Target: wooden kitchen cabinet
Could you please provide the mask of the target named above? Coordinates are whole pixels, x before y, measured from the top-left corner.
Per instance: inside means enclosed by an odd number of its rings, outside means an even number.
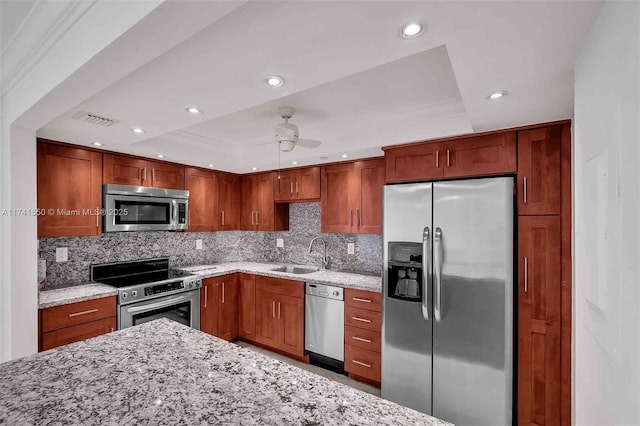
[[[345,369],[352,378],[370,383],[379,387],[381,379],[381,323],[382,319],[381,298],[381,293],[351,289],[345,289],[345,310],[344,314],[345,330]]]
[[[201,291],[201,331],[228,340],[232,340],[238,337],[238,310],[239,296],[237,274],[230,274],[217,277],[204,279]]]
[[[467,177],[502,174],[515,172],[517,167],[516,156],[516,133],[512,131],[457,140],[444,143],[443,150],[444,177]]]
[[[243,273],[238,273],[239,289],[239,336],[250,341],[255,341],[256,321],[256,298],[255,275]]]
[[[37,146],[37,208],[46,211],[53,209],[55,214],[48,213],[37,217],[38,229],[38,237],[84,236],[101,234],[101,216],[94,213],[102,207],[102,154],[94,151],[39,142]],[[89,210],[94,214],[87,214]]]
[[[442,178],[444,175],[444,165],[442,161],[443,149],[443,144],[439,143],[425,143],[395,148],[391,147],[385,151],[386,182],[408,182]]]
[[[267,231],[284,230],[288,230],[289,222],[289,213],[288,204],[280,204],[276,205],[274,202],[274,195],[273,172],[242,176],[241,191],[242,206],[241,209],[241,215],[242,229],[247,230]]]
[[[279,171],[274,173],[274,199],[277,201],[308,201],[320,199],[320,167],[314,166],[305,168]]]
[[[189,217],[188,232],[197,232],[214,231],[218,229],[218,200],[217,193],[218,185],[216,173],[210,170],[206,170],[192,167],[187,167],[185,170],[185,189],[189,190]]]
[[[255,342],[287,354],[300,358],[304,356],[304,282],[260,276],[256,276],[255,292],[256,314],[256,327]]]
[[[105,334],[116,330],[117,326],[116,319],[116,296],[111,296],[47,308],[39,310],[39,327],[40,331],[39,350],[42,351]]]
[[[530,215],[561,214],[561,143],[563,126],[552,126],[518,132],[518,162],[517,185],[518,200],[517,209],[519,215]]]
[[[143,186],[171,189],[184,189],[185,185],[185,169],[184,165],[148,160],[142,158],[108,154],[104,154],[103,165],[103,183],[108,184],[113,184]]]
[[[228,173],[218,173],[218,208],[219,230],[240,230],[241,191],[240,176]]]
[[[561,252],[560,216],[519,216],[518,221],[518,353],[518,367],[517,371],[518,389],[518,424],[527,425],[553,425],[560,424],[561,385],[561,359],[560,355],[561,335],[561,265],[559,261]]]
[[[333,165],[322,167],[321,202],[321,231],[327,233],[357,233],[378,234],[382,232],[382,189],[385,182],[385,164],[383,159],[373,159]]]

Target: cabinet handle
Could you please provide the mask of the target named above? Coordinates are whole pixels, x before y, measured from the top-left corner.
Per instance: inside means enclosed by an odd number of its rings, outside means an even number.
[[[293,185],[293,181],[291,181],[290,186],[290,191],[292,195],[294,191]]]
[[[372,303],[372,301],[368,299],[364,299],[356,297],[352,297],[353,302],[354,301],[366,303]]]
[[[299,183],[300,182],[296,181],[296,193],[299,193]]]
[[[152,184],[155,184],[155,179],[156,181],[155,174],[155,168],[152,168]]]
[[[356,210],[356,218],[357,226],[360,226],[360,215],[358,207]]]
[[[275,303],[276,303],[274,299],[272,302],[272,317],[275,318]]]
[[[224,305],[225,301],[225,282],[222,282],[222,302]]]
[[[281,318],[281,302],[278,302],[278,318]]]
[[[99,205],[96,210],[96,228],[99,228],[99,216],[101,213]]]
[[[143,169],[143,176],[142,178],[143,182],[146,181],[147,177],[147,169],[145,166]]]
[[[352,226],[352,212],[353,212],[350,208],[349,213],[349,226]]]
[[[450,150],[447,149],[446,153],[447,155],[447,167],[450,167]]]
[[[527,178],[525,175],[524,179],[524,183],[523,185],[524,189],[523,194],[523,200],[525,205],[527,202]]]
[[[368,323],[372,323],[372,321],[370,320],[358,317],[352,317],[352,319],[356,321]]]
[[[114,328],[112,326],[110,329],[110,332],[114,332]]]
[[[255,211],[252,211],[251,214],[251,225],[255,225]]]
[[[205,291],[204,298],[204,306],[205,310],[207,308],[208,290],[208,286],[204,286],[204,293]]]
[[[528,259],[525,255],[524,260],[524,289],[525,293],[528,293]]]
[[[354,360],[352,360],[352,362],[358,365],[359,365],[363,366],[367,368],[371,368],[372,367],[371,365],[360,361]]]
[[[259,211],[256,211],[256,225],[259,225]]]
[[[93,313],[98,312],[99,309],[93,309],[89,310],[80,312],[72,313],[67,316],[71,317],[69,318],[74,317],[89,314]]]
[[[224,210],[222,211],[221,212],[221,225],[224,226],[225,224],[225,214]]]
[[[353,339],[359,341],[367,343],[372,343],[372,341],[368,339],[363,338],[356,336],[352,336]]]
[[[436,164],[436,168],[439,168],[439,151],[436,151],[436,158],[435,162]]]

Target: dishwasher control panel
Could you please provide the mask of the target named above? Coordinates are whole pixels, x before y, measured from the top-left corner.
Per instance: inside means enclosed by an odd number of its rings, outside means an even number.
[[[323,285],[324,284],[306,283],[306,294],[312,296],[327,298],[337,300],[344,300],[344,289],[339,287]]]

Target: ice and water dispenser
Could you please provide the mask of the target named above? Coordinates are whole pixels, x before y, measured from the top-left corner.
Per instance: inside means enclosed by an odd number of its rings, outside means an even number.
[[[388,253],[388,297],[409,301],[422,302],[423,265],[422,243],[400,242],[389,242]]]

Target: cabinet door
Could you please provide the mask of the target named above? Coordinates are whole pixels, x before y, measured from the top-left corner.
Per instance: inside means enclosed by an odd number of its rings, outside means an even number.
[[[255,176],[255,188],[254,192],[256,197],[256,216],[257,230],[264,231],[271,231],[275,230],[274,217],[274,196],[273,173],[263,173]]]
[[[147,161],[143,159],[108,154],[104,154],[103,161],[104,170],[103,171],[103,183],[108,184],[130,185],[139,186],[151,186],[151,176]]]
[[[518,271],[518,424],[555,425],[560,424],[560,315],[561,285],[560,257],[561,253],[560,224],[560,216],[519,216]]]
[[[286,170],[273,173],[274,193],[274,200],[281,201],[288,201],[296,199],[296,183],[297,171],[293,170]]]
[[[302,357],[304,354],[304,299],[282,295],[278,295],[277,300],[276,315],[279,322],[280,342],[279,349],[293,355]]]
[[[219,298],[218,294],[219,288],[219,283],[217,278],[208,278],[203,280],[203,285],[201,291],[201,307],[200,330],[209,334],[218,336],[219,331]]]
[[[256,229],[255,214],[256,210],[254,189],[255,175],[250,176],[242,176],[241,181],[241,224],[241,228],[244,230],[252,230]]]
[[[176,164],[148,161],[151,175],[151,186],[159,188],[176,189],[184,189],[185,182],[184,179],[184,166]]]
[[[502,174],[516,171],[516,140],[515,131],[497,134],[470,138],[444,143],[444,177],[461,177],[483,175]]]
[[[239,278],[239,336],[251,341],[255,341],[256,319],[256,304],[255,281],[255,276],[250,274],[240,273]]]
[[[444,174],[443,151],[443,144],[439,143],[423,144],[389,149],[385,151],[385,156],[386,178],[387,182],[405,182],[429,179],[441,178]]]
[[[518,214],[523,215],[560,214],[560,198],[561,190],[560,171],[562,126],[549,127],[518,132],[518,207]]]
[[[232,340],[238,337],[238,310],[239,296],[237,274],[230,274],[219,278],[219,296],[220,315],[219,324],[219,337],[226,340]]]
[[[353,180],[353,163],[347,163],[322,167],[321,199],[321,232],[328,233],[348,233],[353,232],[354,214],[354,209]]]
[[[275,294],[261,290],[258,285],[256,288],[256,330],[255,341],[261,344],[274,348],[279,348],[279,334],[278,322],[276,318],[276,305],[277,303]]]
[[[217,181],[215,173],[211,171],[188,167],[185,171],[185,177],[186,189],[189,190],[189,224],[188,231],[194,232],[211,231],[217,230],[217,198],[216,194],[217,186]]]
[[[296,194],[296,199],[301,200],[319,200],[321,195],[320,187],[321,189],[320,180],[320,167],[307,167],[309,168],[299,169],[296,174],[296,180],[294,185],[294,189]]]
[[[225,173],[218,173],[218,179],[219,227],[220,230],[236,230],[240,229],[240,194],[241,192],[240,177],[236,175]]]
[[[112,332],[116,329],[116,316],[89,322],[65,328],[59,329],[54,331],[42,333],[41,346],[40,350],[43,351],[57,347],[80,341]]]
[[[355,221],[358,233],[375,234],[382,234],[382,198],[383,186],[385,183],[385,164],[383,159],[375,159],[377,160],[359,161],[355,163],[356,177],[356,188],[359,192],[359,202],[356,208]]]
[[[66,147],[51,144],[39,143],[37,149],[37,208],[47,210],[53,209],[56,213],[37,216],[38,228],[38,237],[83,236],[101,234],[101,215],[95,214],[102,204],[102,154],[92,151]]]

